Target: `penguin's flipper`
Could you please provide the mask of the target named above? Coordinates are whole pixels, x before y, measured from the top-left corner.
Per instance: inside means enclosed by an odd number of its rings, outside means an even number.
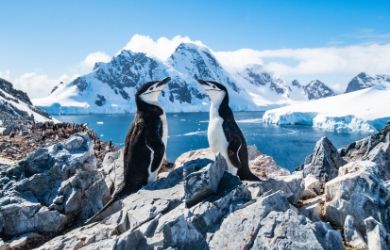
[[[148,139],[147,143],[149,147],[153,150],[153,155],[151,167],[151,172],[153,172],[157,171],[160,167],[163,161],[163,159],[165,152],[165,148],[164,144],[161,139],[162,138],[157,137],[153,137],[150,139]]]
[[[230,139],[227,150],[228,156],[230,161],[235,167],[239,169],[242,167],[242,163],[240,158],[240,154],[239,152],[244,144],[242,142],[238,136],[232,135],[230,138]]]

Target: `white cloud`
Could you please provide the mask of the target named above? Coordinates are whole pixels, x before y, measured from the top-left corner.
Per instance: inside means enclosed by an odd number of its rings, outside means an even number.
[[[103,62],[105,63],[110,61],[111,60],[111,56],[103,52],[99,51],[95,52],[88,54],[82,62],[81,65],[87,69],[88,70],[92,70],[96,62]]]
[[[19,89],[29,94],[30,99],[45,97],[49,95],[53,87],[62,81],[63,82],[68,82],[73,78],[68,75],[64,74],[60,76],[56,77],[50,77],[46,75],[33,72],[25,73],[17,77],[13,78],[9,70],[4,71],[6,72],[0,72],[0,77],[10,81],[15,89]]]
[[[261,64],[263,68],[277,76],[288,80],[297,79],[304,84],[313,79],[320,79],[337,91],[343,91],[346,85],[351,78],[360,72],[364,71],[370,74],[390,74],[390,43],[385,44],[368,44],[340,47],[305,48],[293,49],[264,50],[242,49],[234,51],[212,51],[223,66],[229,70],[238,70],[249,64]],[[81,63],[77,66],[74,72],[55,77],[49,77],[48,75],[31,72],[13,78],[9,71],[0,72],[0,76],[9,80],[15,84],[15,87],[25,91],[29,94],[31,98],[43,97],[50,93],[52,88],[61,81],[67,82],[74,78],[76,73],[78,75],[90,72],[96,62],[107,62],[111,60],[111,56],[101,51],[97,51],[87,55]],[[150,56],[158,59],[164,61],[171,55],[180,43],[192,43],[202,46],[207,46],[198,40],[192,40],[187,36],[178,35],[171,38],[163,37],[154,40],[150,37],[136,34],[132,36],[127,44],[122,48],[138,52],[143,52]]]
[[[246,64],[251,64],[257,61],[262,64],[265,70],[269,71],[282,78],[293,79],[327,79],[331,82],[325,82],[332,86],[337,90],[341,91],[347,83],[348,79],[350,79],[358,73],[363,71],[372,74],[390,74],[390,44],[372,44],[370,45],[360,45],[341,47],[309,48],[295,49],[264,50],[260,51],[247,49],[229,52],[214,52],[221,63],[228,67],[239,68]]]
[[[129,42],[127,43],[123,49],[130,50],[136,52],[143,52],[149,56],[156,58],[162,61],[166,60],[174,51],[180,43],[192,43],[196,44],[200,46],[205,46],[201,41],[197,40],[192,40],[187,36],[182,36],[178,35],[170,39],[165,37],[161,37],[154,41],[151,37],[137,34],[136,34],[131,37]]]

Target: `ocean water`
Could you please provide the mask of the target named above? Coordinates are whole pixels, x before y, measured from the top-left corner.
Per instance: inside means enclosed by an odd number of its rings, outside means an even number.
[[[260,151],[273,157],[279,165],[291,170],[302,164],[306,156],[312,152],[317,140],[326,135],[334,144],[338,148],[349,144],[368,135],[367,133],[341,133],[331,132],[304,126],[280,126],[261,123],[261,119],[263,112],[235,112],[235,118],[245,137],[248,145],[255,144]],[[190,150],[208,147],[207,137],[208,117],[208,113],[173,113],[167,115],[169,129],[168,146],[167,153],[169,161],[173,161],[181,154]],[[134,116],[133,114],[121,114],[111,115],[96,114],[92,115],[56,116],[54,117],[61,121],[80,123],[87,123],[90,128],[94,129],[99,136],[104,140],[111,141],[119,146],[123,146],[126,134]]]

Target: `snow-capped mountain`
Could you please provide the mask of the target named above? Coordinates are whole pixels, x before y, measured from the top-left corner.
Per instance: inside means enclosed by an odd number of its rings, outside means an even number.
[[[195,79],[213,80],[224,84],[228,88],[230,99],[230,104],[233,110],[257,110],[266,109],[272,106],[280,106],[307,99],[304,88],[300,84],[290,83],[274,77],[263,69],[261,65],[249,65],[244,69],[239,71],[225,70],[208,47],[187,43],[182,43],[175,50],[169,58],[164,61],[148,56],[144,53],[123,50],[108,63],[97,63],[91,73],[77,78],[69,83],[57,85],[48,97],[34,100],[35,104],[54,114],[89,113],[122,113],[135,111],[134,95],[138,87],[145,82],[161,79],[169,75],[172,79],[160,97],[160,102],[167,112],[178,112],[207,111],[209,106],[209,99]]]
[[[314,80],[310,82],[305,86],[304,85],[304,90],[307,97],[310,100],[323,98],[333,96],[335,95],[334,91],[327,86],[327,85],[322,82],[318,80]]]
[[[40,110],[33,106],[28,96],[25,92],[18,90],[14,89],[11,83],[5,80],[0,78],[0,131],[2,130],[2,126],[5,126],[9,124],[14,124],[19,122],[30,121],[42,122],[50,120],[50,117],[44,112]]]
[[[361,72],[356,76],[349,82],[345,91],[345,93],[347,93],[367,88],[380,84],[385,83],[389,83],[390,85],[390,75],[379,75],[371,76],[363,72]]]

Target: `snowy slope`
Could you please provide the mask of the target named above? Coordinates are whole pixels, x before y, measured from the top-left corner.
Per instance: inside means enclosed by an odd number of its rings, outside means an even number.
[[[283,125],[308,125],[329,130],[344,131],[374,131],[382,128],[390,118],[390,86],[386,84],[379,84],[373,87],[340,95],[317,100],[304,102],[280,108],[269,110],[264,114],[263,119],[265,122]]]
[[[190,43],[182,43],[175,50],[169,58],[164,61],[148,56],[143,53],[124,50],[107,63],[97,63],[92,72],[76,79],[69,83],[56,86],[48,97],[33,100],[34,103],[52,114],[113,113],[135,112],[134,94],[139,86],[148,81],[161,79],[169,75],[172,79],[160,97],[160,101],[167,112],[178,112],[207,111],[209,107],[209,98],[196,82],[196,78],[221,82],[228,88],[230,97],[230,104],[233,110],[262,110],[285,105],[308,99],[303,85],[296,85],[276,78],[264,71],[260,65],[249,65],[243,70],[238,72],[224,69],[213,54],[211,50],[206,47]]]
[[[11,123],[15,123],[25,121],[31,121],[42,122],[51,120],[49,116],[45,113],[36,108],[32,105],[30,100],[26,93],[19,90],[14,89],[11,83],[7,81],[0,78],[0,132],[4,129],[1,127]]]

